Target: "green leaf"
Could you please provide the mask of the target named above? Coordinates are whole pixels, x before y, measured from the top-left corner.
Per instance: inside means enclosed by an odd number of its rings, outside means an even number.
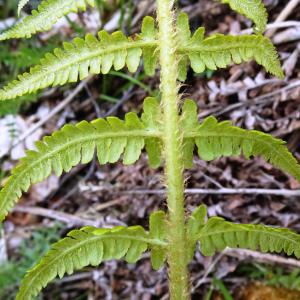
[[[177,31],[178,45],[185,46],[189,44],[191,37],[191,33],[189,23],[188,15],[184,13],[180,13],[177,20]],[[178,68],[179,66],[179,74],[178,79],[182,81],[185,81],[187,76],[188,58],[188,57],[185,53],[181,53]]]
[[[192,130],[190,129],[185,131],[185,138],[193,138],[197,146],[200,158],[208,161],[216,159],[222,156],[238,156],[242,154],[248,159],[253,156],[261,156],[269,163],[283,171],[288,173],[300,181],[300,167],[297,161],[288,150],[284,141],[273,137],[270,135],[254,130],[246,130],[232,125],[230,121],[219,122],[212,116],[206,119],[199,125]],[[189,152],[190,161],[191,159],[191,153]],[[191,146],[188,150],[191,151]]]
[[[201,205],[196,209],[194,211],[188,220],[187,229],[187,234],[189,249],[190,247],[189,254],[189,259],[192,260],[195,250],[197,238],[198,233],[200,232],[202,228],[205,224],[205,220],[207,215],[207,210],[205,205]]]
[[[157,30],[155,27],[155,22],[153,18],[148,16],[146,16],[143,21],[142,26],[142,32],[140,36],[140,37],[143,41],[147,42],[149,46],[147,46],[143,47],[143,51],[144,65],[145,71],[149,76],[153,76],[155,72],[156,66],[157,68],[158,58],[156,47]]]
[[[145,144],[148,155],[158,163],[160,153],[158,149],[147,146],[150,140],[152,144],[158,146],[161,134],[160,129],[152,115],[160,113],[152,111],[160,107],[151,107],[155,100],[149,99],[145,104],[145,111],[141,120],[133,113],[126,114],[125,122],[115,117],[110,117],[106,119],[98,119],[90,123],[85,121],[81,122],[76,125],[66,125],[60,130],[45,138],[41,141],[37,142],[35,151],[27,151],[26,156],[21,160],[19,165],[13,169],[11,175],[0,192],[0,218],[2,221],[16,201],[21,197],[22,193],[27,191],[31,184],[40,182],[49,176],[53,171],[59,177],[63,171],[69,172],[71,168],[81,163],[85,164],[91,162],[96,148],[98,159],[100,164],[113,163],[119,160],[123,153],[123,163],[132,165],[140,156]]]
[[[263,32],[265,30],[268,19],[268,15],[266,9],[262,0],[221,0],[222,3],[229,4],[229,5],[233,11],[234,10],[250,19],[251,20],[255,23],[256,27],[259,32]]]
[[[215,70],[219,68],[224,68],[233,63],[238,64],[254,60],[261,65],[270,73],[280,78],[284,78],[284,76],[277,53],[275,48],[269,39],[260,35],[241,35],[235,36],[229,35],[215,34],[203,40],[203,28],[196,32],[189,45],[190,46],[184,46],[179,48],[180,53],[188,53],[191,62],[191,66],[196,73],[203,73],[206,69]]]
[[[9,30],[1,34],[0,35],[0,41],[15,38],[27,38],[31,37],[35,33],[49,30],[60,18],[67,14],[71,12],[76,12],[80,9],[84,11],[88,5],[93,6],[95,5],[95,0],[43,0],[40,4],[37,10],[33,10],[30,15],[26,17]],[[19,12],[28,1],[21,0],[19,4],[18,10]]]
[[[152,239],[162,241],[160,242],[165,242],[167,230],[166,225],[166,216],[164,212],[162,211],[158,211],[153,213],[152,213],[150,217],[150,235]],[[166,248],[158,245],[153,245],[151,248],[151,259],[152,267],[156,270],[160,269],[163,265],[166,259],[167,255],[167,253]]]
[[[231,295],[230,293],[224,284],[220,279],[214,278],[213,281],[213,285],[214,285],[219,288],[220,291],[224,298],[224,300],[234,300]]]
[[[181,123],[182,129],[186,132],[194,131],[199,125],[197,113],[197,106],[195,102],[189,99],[185,100],[182,110],[181,121]],[[186,168],[192,168],[193,164],[194,153],[195,143],[194,139],[186,137],[184,140],[183,145],[183,154],[184,164]]]
[[[161,129],[161,124],[162,116],[161,109],[159,103],[157,99],[152,97],[147,97],[144,102],[144,112],[142,115],[142,121],[145,125],[150,130],[156,131]],[[146,144],[146,149],[148,153],[149,159],[149,163],[151,167],[156,168],[161,165],[161,159],[162,143],[160,139],[155,137],[148,137],[145,142]]]
[[[158,52],[157,30],[153,18],[145,17],[142,27],[142,32],[134,39],[126,37],[120,32],[116,32],[111,35],[104,31],[98,33],[99,39],[89,34],[83,39],[76,38],[72,43],[64,43],[63,49],[55,49],[53,54],[48,53],[38,66],[34,67],[3,88],[0,92],[0,100],[8,100],[52,86],[58,86],[84,79],[90,74],[106,74],[113,68],[118,71],[127,65],[130,72],[135,72],[140,63],[141,55],[143,56],[145,70],[148,75],[153,75],[157,66]],[[191,38],[187,15],[179,14],[177,34],[178,38],[179,77],[182,81],[186,78],[187,68],[189,59],[194,71],[200,73],[208,69],[214,70],[226,67],[232,63],[239,63],[254,59],[269,72],[281,78],[284,76],[279,62],[277,53],[270,40],[260,35],[225,36],[217,34],[204,39],[204,28],[199,28]]]
[[[218,68],[224,68],[233,63],[239,64],[243,62],[254,60],[272,74],[280,78],[284,77],[280,64],[277,53],[275,48],[269,39],[260,35],[240,35],[236,36],[217,34],[204,38],[205,29],[202,27],[198,28],[195,33],[191,36],[188,17],[186,14],[182,13],[178,15],[177,26],[178,51],[179,55],[179,80],[185,81],[186,77],[188,58],[191,62],[192,69],[197,73],[203,73],[206,69],[215,70]],[[249,1],[247,2],[256,2],[254,1]]]
[[[130,71],[136,71],[139,64],[142,52],[141,48],[147,42],[133,40],[124,36],[122,32],[116,32],[111,35],[104,31],[99,32],[99,40],[89,33],[84,39],[75,38],[72,43],[64,43],[64,49],[56,48],[52,54],[46,54],[45,58],[41,60],[40,64],[30,69],[30,72],[19,76],[18,79],[10,83],[0,91],[0,100],[6,100],[15,98],[28,93],[33,93],[41,89],[51,86],[63,85],[69,82],[75,82],[79,79],[81,80],[85,78],[90,74],[107,74],[112,68],[119,70],[127,66]]]
[[[139,226],[127,227],[118,227],[111,229],[99,229],[92,227],[86,227],[79,230],[74,230],[69,233],[67,237],[54,244],[51,249],[40,262],[29,271],[23,280],[18,294],[16,300],[31,300],[50,282],[57,277],[61,278],[66,274],[73,274],[76,270],[83,269],[86,265],[97,266],[102,262],[113,259],[120,259],[124,257],[127,262],[134,263],[141,258],[141,255],[153,244],[161,244],[160,242],[150,238],[143,228]]]
[[[283,252],[289,255],[294,255],[298,258],[300,258],[300,235],[290,230],[282,228],[275,228],[261,225],[245,224],[235,224],[218,217],[214,217],[209,219],[207,223],[201,229],[198,235],[198,239],[200,242],[202,253],[207,256],[212,256],[217,251],[221,251],[227,247],[234,248],[244,248],[254,250],[259,250],[263,252],[272,252],[279,253]]]

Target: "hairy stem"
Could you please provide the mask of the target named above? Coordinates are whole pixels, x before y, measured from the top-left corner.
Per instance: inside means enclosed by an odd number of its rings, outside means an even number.
[[[182,134],[179,128],[178,90],[177,80],[178,70],[178,65],[176,55],[176,36],[174,23],[173,0],[157,0],[157,15],[159,26],[159,42],[161,73],[161,88],[163,108],[163,122],[164,130],[163,134],[164,146],[164,153],[166,162],[165,173],[168,195],[169,223],[168,235],[169,243],[168,257],[170,288],[170,295],[172,300],[182,300],[190,298],[189,293],[188,277],[186,251],[187,247],[186,242],[185,215],[184,208],[184,186],[182,150]]]

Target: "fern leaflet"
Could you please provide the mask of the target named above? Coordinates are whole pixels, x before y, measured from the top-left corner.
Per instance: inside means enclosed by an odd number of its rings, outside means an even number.
[[[149,22],[150,17],[144,20],[143,30],[139,38],[135,42],[130,38],[125,37],[122,32],[116,32],[111,35],[104,31],[98,32],[99,40],[89,33],[84,39],[77,38],[71,43],[64,43],[64,49],[55,49],[53,54],[48,53],[40,64],[30,69],[30,72],[19,76],[18,80],[13,81],[0,91],[0,100],[5,100],[10,99],[51,86],[63,85],[68,82],[76,82],[78,77],[82,80],[90,74],[97,74],[101,73],[106,74],[110,71],[113,66],[115,70],[121,70],[126,64],[130,72],[135,72],[139,65],[141,56],[143,51],[147,56],[146,60],[149,72],[153,72],[155,65],[153,61],[151,52],[155,50],[155,45],[151,39],[155,39],[155,36],[151,37],[151,34],[155,34],[154,23]]]
[[[259,32],[263,32],[265,30],[268,19],[268,15],[265,7],[262,1],[260,0],[221,0],[222,3],[229,4],[230,8],[245,16],[254,22]]]
[[[16,300],[30,300],[34,297],[51,281],[58,276],[61,278],[66,274],[71,274],[75,271],[83,268],[88,265],[97,266],[102,262],[113,259],[119,259],[125,256],[125,260],[130,263],[135,263],[150,246],[156,245],[160,247],[165,247],[166,243],[156,239],[151,238],[142,227],[138,226],[128,227],[118,227],[111,229],[99,229],[91,227],[86,227],[79,230],[74,230],[69,233],[67,237],[54,244],[50,250],[40,262],[29,271],[23,280],[18,294]]]
[[[188,241],[189,253],[188,251],[189,256],[188,257],[190,261],[191,261],[194,255],[195,251],[196,244],[198,239],[198,235],[202,228],[204,227],[207,214],[207,210],[205,205],[201,205],[193,211],[192,215],[189,217],[187,225],[187,233]]]
[[[150,156],[155,158],[154,163],[157,164],[157,157],[160,156],[160,137],[159,122],[156,118],[160,114],[152,115],[152,110],[159,110],[158,102],[152,98],[145,99],[145,111],[141,120],[133,113],[128,113],[125,117],[125,122],[115,117],[110,117],[106,120],[102,119],[98,119],[90,123],[84,121],[76,125],[67,125],[49,137],[45,137],[42,141],[36,143],[37,151],[27,151],[26,155],[12,172],[4,187],[0,192],[0,219],[2,220],[21,195],[29,189],[30,185],[41,181],[48,177],[53,170],[58,177],[64,171],[68,172],[72,167],[80,163],[87,163],[91,161],[96,148],[98,159],[100,164],[113,163],[117,161],[123,153],[123,160],[124,164],[132,164],[138,159],[145,144],[151,144],[146,149]],[[152,119],[152,124],[148,121]]]
[[[280,78],[284,77],[280,64],[277,53],[275,48],[269,39],[260,35],[240,35],[236,36],[217,34],[204,38],[205,30],[203,27],[199,28],[192,37],[189,27],[188,15],[181,13],[178,18],[178,37],[180,45],[178,49],[181,55],[180,66],[180,80],[185,80],[186,76],[186,69],[187,59],[190,59],[192,68],[196,73],[200,73],[204,72],[206,68],[211,70],[215,70],[218,68],[224,68],[233,63],[238,64],[249,61],[254,59],[259,64],[263,66],[270,73]]]
[[[18,15],[20,15],[21,11],[24,7],[30,0],[20,0],[18,4]]]
[[[195,102],[188,100],[184,103],[182,121],[186,132],[185,137],[189,143],[185,142],[184,149],[184,155],[187,166],[190,166],[194,148],[192,140],[196,143],[198,149],[198,153],[201,158],[208,161],[213,160],[222,156],[237,156],[242,154],[248,159],[252,156],[262,156],[268,162],[274,166],[288,173],[296,178],[300,183],[300,166],[297,161],[288,150],[284,141],[275,138],[268,134],[253,130],[247,130],[232,126],[230,121],[218,122],[213,116],[206,118],[199,126],[198,122]]]
[[[200,242],[201,252],[206,256],[212,256],[217,251],[221,251],[227,247],[234,248],[245,248],[255,250],[259,250],[263,252],[274,252],[278,253],[283,252],[289,255],[294,255],[298,258],[300,258],[300,235],[290,230],[282,228],[275,228],[261,225],[245,224],[236,224],[226,221],[222,218],[216,217],[212,217],[207,222],[200,230],[198,233],[198,239]]]
[[[87,5],[94,6],[96,0],[43,0],[39,6],[37,10],[33,10],[30,15],[26,17],[9,30],[1,34],[0,35],[0,41],[1,41],[13,38],[27,38],[31,37],[35,33],[49,30],[60,18],[67,14],[71,12],[76,12],[80,9],[82,10],[86,10]],[[19,9],[22,8],[27,1],[21,1],[19,5]]]
[[[165,213],[162,211],[159,211],[152,213],[150,217],[150,235],[152,239],[161,241],[161,243],[165,241],[167,236],[166,217]],[[151,261],[153,269],[156,270],[160,269],[163,265],[166,259],[167,255],[166,247],[160,245],[155,244],[151,246]]]

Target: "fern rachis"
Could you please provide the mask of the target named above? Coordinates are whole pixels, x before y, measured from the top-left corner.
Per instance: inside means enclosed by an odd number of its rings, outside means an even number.
[[[82,79],[91,74],[107,74],[112,68],[119,70],[127,66],[130,72],[135,72],[143,58],[145,73],[153,76],[156,66],[160,67],[161,106],[155,98],[147,98],[144,102],[144,112],[140,118],[134,113],[127,113],[124,121],[114,117],[66,126],[36,144],[36,150],[27,152],[0,192],[0,220],[4,218],[15,203],[32,184],[42,181],[53,172],[60,175],[81,163],[90,163],[96,151],[99,164],[114,163],[121,158],[125,164],[132,164],[139,158],[144,148],[148,155],[150,167],[159,167],[163,162],[167,189],[168,215],[161,211],[150,214],[149,233],[139,226],[102,229],[88,227],[71,231],[67,237],[57,242],[41,261],[28,272],[21,285],[17,300],[31,300],[51,281],[89,265],[95,266],[106,260],[123,258],[130,263],[136,262],[145,251],[150,251],[152,267],[157,270],[168,261],[170,284],[170,296],[172,300],[189,300],[188,263],[194,255],[196,243],[200,242],[200,250],[205,255],[212,255],[228,246],[255,249],[265,252],[283,252],[300,258],[300,235],[287,229],[248,224],[235,224],[217,217],[207,219],[205,206],[199,206],[185,222],[183,169],[192,167],[195,148],[201,159],[212,160],[224,156],[236,156],[242,154],[248,159],[253,156],[260,156],[276,167],[300,180],[300,166],[282,141],[262,132],[241,129],[228,122],[219,122],[212,116],[199,123],[196,104],[190,100],[185,100],[180,113],[177,79],[185,80],[189,63],[195,72],[202,72],[206,69],[224,68],[233,63],[240,63],[254,60],[272,74],[282,78],[283,74],[276,50],[269,39],[262,36],[268,18],[262,0],[224,0],[220,1],[254,21],[256,34],[237,36],[216,34],[206,37],[204,28],[198,28],[192,35],[187,14],[178,14],[177,19],[173,10],[174,0],[157,0],[157,23],[150,16],[144,19],[140,35],[133,39],[119,32],[110,35],[104,31],[99,32],[98,39],[89,34],[83,39],[76,38],[72,43],[65,43],[63,49],[56,49],[53,54],[49,54],[36,66],[0,91],[0,100],[4,101],[54,85],[62,85]],[[43,0],[38,9],[14,27],[0,35],[0,39],[28,37],[37,32],[48,30],[58,17],[94,4],[94,0]],[[44,25],[42,19],[52,12],[53,16]],[[21,0],[19,10],[29,1]]]

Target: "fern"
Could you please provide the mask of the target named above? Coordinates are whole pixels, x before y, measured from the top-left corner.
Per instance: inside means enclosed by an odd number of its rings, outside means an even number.
[[[229,4],[230,8],[234,10],[252,20],[255,24],[259,32],[263,32],[265,30],[267,22],[268,16],[266,9],[262,1],[260,0],[242,0],[244,1],[238,0],[221,0],[222,3]]]
[[[276,228],[268,226],[248,224],[237,224],[226,221],[222,218],[218,217],[211,217],[204,225],[203,213],[198,219],[200,225],[193,233],[190,237],[190,242],[195,243],[196,239],[200,241],[201,252],[207,256],[212,256],[217,251],[223,251],[226,247],[235,248],[245,248],[255,250],[259,250],[263,252],[274,252],[279,253],[283,252],[289,255],[294,255],[298,258],[300,258],[300,235],[290,230],[282,228]],[[205,212],[205,206],[200,209]]]
[[[27,151],[26,157],[23,158],[20,163],[12,172],[10,177],[3,188],[0,193],[0,219],[3,220],[7,213],[23,192],[27,191],[30,185],[41,181],[47,178],[53,170],[57,176],[61,175],[63,171],[68,172],[74,166],[80,163],[86,164],[92,160],[96,148],[98,159],[100,164],[113,163],[119,160],[122,154],[124,164],[132,164],[138,159],[145,144],[151,144],[146,148],[150,157],[154,159],[154,167],[158,160],[157,157],[160,156],[159,145],[160,132],[157,118],[160,114],[152,115],[153,110],[157,111],[159,108],[157,101],[152,98],[145,99],[145,111],[141,120],[133,113],[128,113],[125,117],[125,122],[115,117],[110,117],[106,120],[102,119],[98,119],[90,123],[83,121],[76,125],[66,125],[60,131],[56,132],[50,137],[46,137],[40,142],[36,142],[37,151]],[[155,144],[155,148],[150,146]]]
[[[185,136],[187,139],[184,146],[184,154],[186,164],[189,168],[192,163],[192,158],[194,147],[194,141],[197,146],[199,155],[201,159],[209,161],[224,156],[238,156],[242,154],[248,159],[252,156],[262,156],[268,162],[274,166],[290,174],[300,181],[300,166],[297,161],[288,150],[284,141],[275,138],[270,135],[254,130],[247,130],[232,126],[230,121],[218,122],[213,116],[206,118],[199,126],[198,123],[195,103],[191,101],[186,101],[183,110],[183,117],[182,122],[186,132]]]
[[[75,271],[89,265],[96,266],[102,262],[113,259],[119,259],[124,257],[127,262],[131,263],[135,263],[150,246],[166,247],[166,243],[149,236],[142,227],[138,226],[128,227],[118,227],[111,229],[99,229],[91,227],[86,227],[79,230],[74,230],[69,233],[67,237],[54,244],[50,250],[40,262],[29,271],[23,280],[18,294],[15,300],[29,300],[36,296],[48,283],[58,276],[61,278],[66,274],[71,274]]]
[[[206,69],[224,68],[233,63],[239,64],[253,59],[270,73],[283,79],[283,74],[275,48],[269,40],[261,35],[267,21],[266,12],[261,0],[221,0],[253,21],[256,27],[255,34],[238,36],[216,34],[205,38],[205,30],[201,26],[192,36],[187,15],[179,13],[176,26],[174,21],[173,0],[157,0],[157,25],[152,17],[144,18],[141,33],[133,38],[127,37],[122,32],[116,32],[111,35],[104,31],[99,32],[98,39],[89,34],[85,39],[76,38],[72,43],[65,43],[63,49],[55,49],[53,54],[47,54],[40,64],[0,90],[0,100],[12,99],[51,86],[56,86],[86,78],[90,74],[107,74],[112,68],[119,70],[127,66],[130,72],[135,72],[143,56],[145,72],[151,76],[160,65],[160,85],[162,109],[155,98],[147,98],[144,103],[144,112],[140,118],[134,113],[126,114],[125,121],[112,117],[88,122],[84,121],[76,125],[67,125],[57,132],[36,143],[36,151],[28,151],[6,182],[0,193],[0,220],[4,219],[11,207],[32,184],[42,181],[53,172],[59,176],[77,164],[90,162],[96,152],[100,164],[113,163],[122,158],[124,164],[131,164],[138,160],[144,147],[152,167],[160,166],[163,159],[167,189],[168,214],[158,211],[150,216],[149,234],[140,226],[126,228],[100,229],[89,227],[73,231],[64,239],[55,244],[48,254],[28,273],[22,283],[17,300],[31,300],[55,277],[62,277],[88,265],[97,265],[106,260],[125,257],[128,262],[136,262],[146,250],[150,250],[152,267],[159,270],[168,259],[170,286],[170,299],[175,300],[188,299],[189,291],[187,266],[194,253],[196,243],[200,240],[202,252],[207,256],[227,247],[240,247],[292,254],[300,258],[300,236],[289,230],[256,225],[233,224],[217,217],[206,220],[206,208],[202,206],[195,210],[186,224],[184,205],[184,167],[191,167],[196,146],[200,157],[205,160],[212,160],[222,156],[236,156],[242,154],[247,158],[259,155],[276,167],[291,174],[300,182],[300,167],[283,142],[269,135],[256,131],[249,131],[232,126],[230,122],[219,122],[212,116],[199,123],[196,104],[190,100],[184,102],[180,116],[178,104],[178,79],[185,80],[189,63],[195,72],[201,73]],[[57,19],[71,11],[85,10],[88,4],[94,6],[94,0],[44,0],[36,10],[10,30],[0,35],[0,40],[11,38],[28,37],[37,32],[49,29]],[[26,4],[27,0],[20,0],[19,10]]]
[[[201,206],[194,210],[192,214],[189,218],[187,223],[187,227],[188,247],[189,248],[188,257],[189,261],[191,261],[194,255],[199,233],[204,226],[205,225],[205,221],[207,214],[207,210],[205,205],[201,205]]]
[[[0,91],[0,100],[7,100],[51,86],[63,85],[69,82],[85,79],[90,74],[107,74],[113,68],[118,71],[127,65],[130,72],[135,72],[140,62],[140,59],[143,53],[145,71],[149,75],[153,75],[157,64],[157,31],[152,17],[146,17],[143,22],[141,34],[135,40],[126,37],[120,32],[116,32],[111,35],[102,30],[98,35],[99,40],[89,33],[84,40],[77,38],[71,43],[65,43],[63,49],[56,49],[53,54],[48,54],[41,60],[41,64],[30,69],[30,72],[19,76],[18,80],[13,81]],[[200,73],[207,68],[213,70],[226,67],[233,62],[237,64],[254,59],[270,73],[282,78],[283,75],[275,48],[267,38],[259,35],[227,36],[217,34],[204,39],[204,28],[199,28],[191,38],[187,15],[181,13],[178,18],[178,32],[179,46],[177,50],[180,57],[179,80],[185,80],[187,71],[188,58],[191,62],[191,66],[195,72]]]
[[[149,156],[149,162],[152,167],[158,167],[161,163],[162,134],[160,121],[161,113],[157,100],[153,98],[146,98],[144,105],[144,112],[140,120],[135,113],[128,113],[125,117],[125,122],[112,116],[106,120],[99,119],[89,123],[84,121],[76,125],[67,125],[50,137],[45,137],[42,142],[36,142],[37,151],[29,151],[14,170],[0,193],[0,219],[3,219],[22,193],[27,191],[30,185],[41,181],[48,177],[53,170],[58,177],[63,171],[68,172],[71,168],[80,163],[89,163],[92,159],[96,147],[99,164],[113,163],[119,160],[123,153],[123,164],[132,164],[138,159],[144,146]],[[214,117],[207,118],[203,123],[199,124],[197,117],[197,107],[193,101],[188,100],[184,103],[180,125],[184,133],[183,157],[186,168],[192,167],[194,149],[196,144],[200,158],[207,160],[212,160],[224,156],[237,156],[242,154],[248,159],[252,156],[261,156],[274,166],[289,173],[300,181],[300,166],[281,140],[274,138],[270,135],[257,131],[249,131],[233,126],[227,121],[218,123]]]
[[[147,56],[146,63],[152,66],[147,67],[151,73],[154,67],[151,57],[153,49],[153,44],[151,41],[151,33],[155,34],[151,29],[155,27],[147,17],[144,22],[143,30],[140,36],[140,40],[134,41],[130,38],[126,38],[121,32],[116,32],[111,35],[104,31],[98,32],[99,40],[89,33],[84,39],[77,38],[71,43],[64,43],[64,49],[55,49],[53,54],[48,54],[41,60],[41,64],[30,69],[30,72],[19,76],[18,80],[12,82],[5,87],[0,92],[0,100],[7,100],[51,86],[63,85],[68,82],[76,82],[79,76],[81,81],[90,74],[97,74],[101,73],[106,74],[110,71],[113,66],[115,70],[121,70],[126,64],[130,72],[135,72],[139,65],[143,50]],[[149,51],[149,42],[151,46]]]
[[[15,38],[27,38],[31,37],[35,33],[49,30],[52,26],[55,23],[62,17],[67,14],[71,12],[75,12],[80,9],[85,10],[88,5],[94,6],[96,0],[43,0],[39,6],[37,10],[32,10],[31,15],[26,17],[9,30],[1,34],[0,35],[0,41]],[[20,6],[22,9],[23,2],[21,2]]]
[[[158,211],[156,212],[151,214],[150,219],[150,235],[152,239],[161,241],[162,243],[166,240],[167,236],[166,216],[164,212],[162,211]],[[162,245],[157,244],[153,244],[152,246],[151,244],[151,261],[153,269],[156,270],[160,269],[163,265],[166,259],[167,255],[167,248]]]
[[[280,64],[276,50],[269,39],[260,35],[241,35],[237,36],[217,34],[204,38],[205,30],[203,27],[199,28],[192,37],[190,31],[188,18],[186,14],[180,14],[178,18],[178,37],[180,45],[178,49],[181,55],[181,59],[179,67],[181,81],[186,79],[186,72],[187,58],[190,59],[192,68],[196,73],[200,73],[204,72],[206,68],[212,70],[217,70],[217,68],[224,68],[233,63],[238,64],[249,61],[254,59],[259,64],[263,66],[270,73],[280,78],[284,77]]]

